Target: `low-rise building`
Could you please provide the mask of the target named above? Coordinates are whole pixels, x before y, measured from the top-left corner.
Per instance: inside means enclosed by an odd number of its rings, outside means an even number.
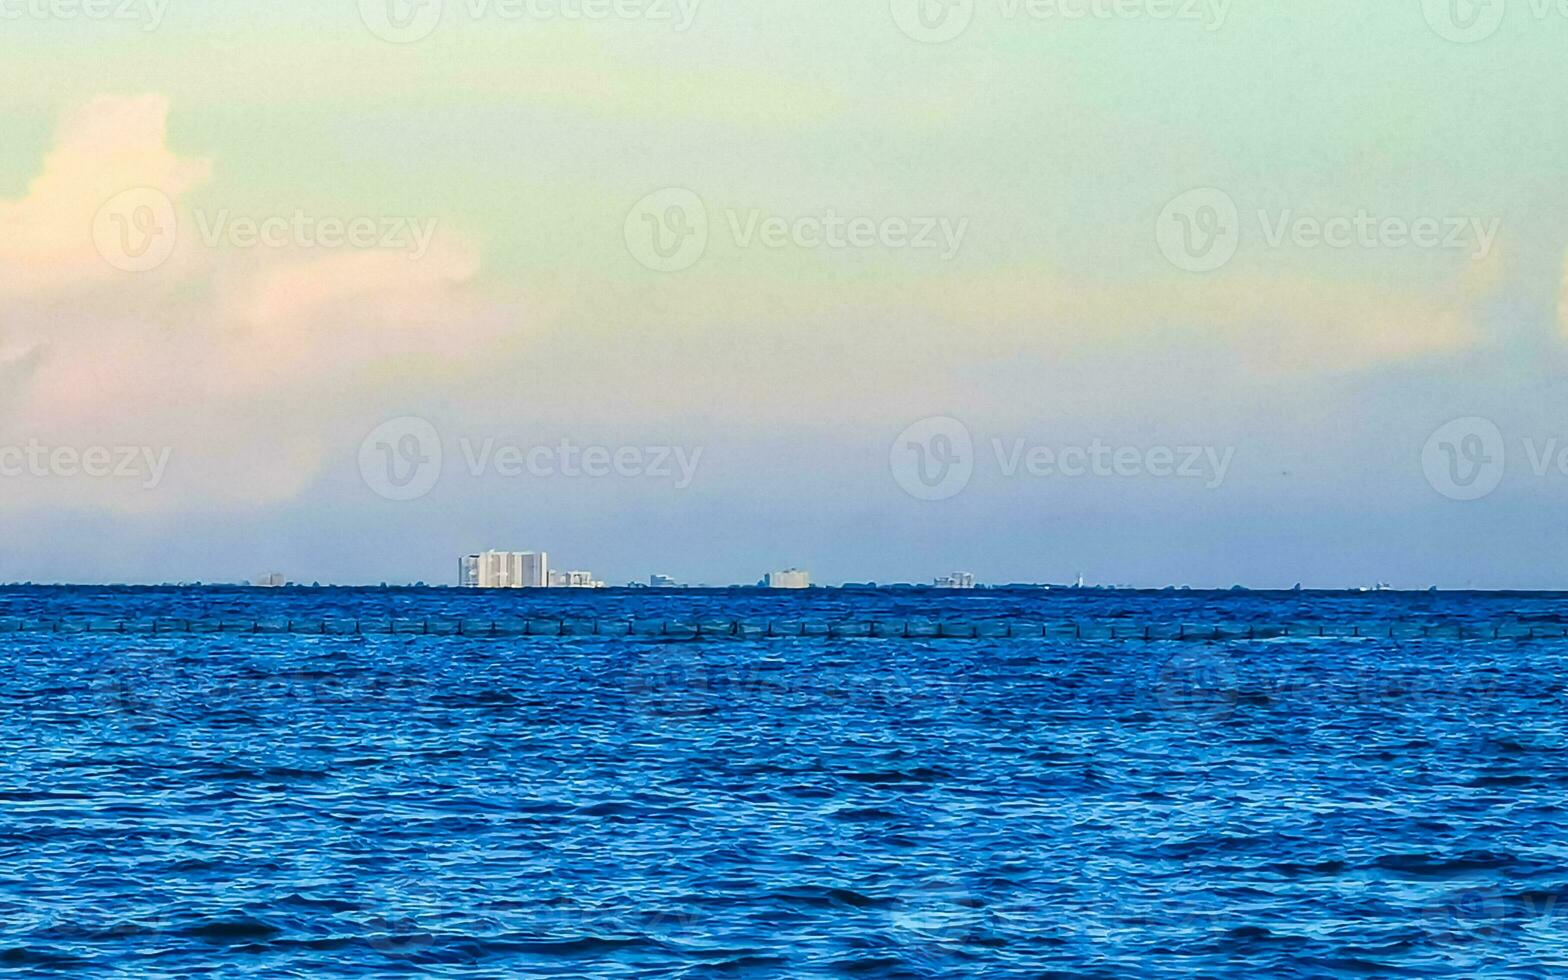
[[[772,589],[785,589],[802,590],[811,588],[811,580],[809,571],[792,568],[781,571],[769,572],[764,579],[765,587]]]

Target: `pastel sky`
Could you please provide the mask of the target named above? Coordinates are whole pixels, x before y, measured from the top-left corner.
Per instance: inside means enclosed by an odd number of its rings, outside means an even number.
[[[1544,0],[919,0],[765,2],[696,0],[11,0],[0,12],[0,580],[240,581],[274,569],[302,582],[452,581],[462,552],[532,548],[617,583],[661,572],[689,582],[752,582],[771,568],[809,567],[818,581],[920,581],[961,568],[991,582],[1088,580],[1149,585],[1560,587],[1568,585],[1568,264],[1568,12]]]

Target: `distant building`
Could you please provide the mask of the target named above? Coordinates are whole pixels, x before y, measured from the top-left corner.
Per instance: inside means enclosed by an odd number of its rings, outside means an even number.
[[[596,589],[605,587],[603,581],[595,579],[591,572],[584,571],[557,571],[550,574],[550,586],[554,588]]]
[[[460,558],[459,585],[465,588],[492,589],[543,588],[550,586],[547,552],[512,552],[491,551]]]
[[[972,573],[960,572],[954,572],[949,575],[934,579],[934,586],[939,589],[971,590],[976,588],[976,579]]]
[[[549,580],[548,557],[544,552],[535,553],[529,552],[519,554],[521,573],[521,588],[540,588],[547,587]]]
[[[652,588],[680,588],[681,586],[670,576],[658,574],[650,575],[648,585]]]
[[[772,589],[792,589],[796,590],[809,589],[811,585],[810,572],[803,570],[791,568],[786,570],[768,573],[764,580],[765,587]]]
[[[285,586],[285,576],[281,573],[275,572],[271,572],[257,578],[254,583],[255,587],[268,588],[279,588]]]

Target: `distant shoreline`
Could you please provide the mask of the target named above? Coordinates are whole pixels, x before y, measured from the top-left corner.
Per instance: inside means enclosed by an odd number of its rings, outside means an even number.
[[[803,589],[773,589],[752,585],[687,587],[611,586],[594,589],[574,588],[478,589],[452,585],[408,584],[288,584],[280,586],[261,586],[238,583],[56,583],[18,582],[0,584],[0,591],[44,591],[59,590],[137,592],[313,593],[318,592],[368,593],[375,592],[448,593],[456,595],[495,596],[538,595],[588,597],[598,595],[726,595],[811,596],[829,594],[980,596],[1155,596],[1352,597],[1445,595],[1530,596],[1568,596],[1568,590],[1529,589],[1271,588],[1131,587],[1031,585],[984,586],[971,589],[955,589],[913,584],[818,586]]]

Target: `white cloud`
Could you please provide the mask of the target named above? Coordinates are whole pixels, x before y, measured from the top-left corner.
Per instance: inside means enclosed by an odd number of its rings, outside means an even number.
[[[0,293],[34,292],[123,279],[97,252],[93,236],[94,218],[105,203],[128,189],[151,188],[174,200],[210,177],[208,161],[180,159],[166,145],[167,100],[154,95],[129,98],[99,97],[70,115],[60,127],[55,148],[44,159],[41,173],[29,185],[23,198],[0,203]]]
[[[445,234],[417,261],[402,251],[208,248],[185,219],[174,256],[150,272],[126,272],[106,262],[93,243],[94,218],[105,201],[131,187],[155,188],[188,219],[182,197],[212,173],[208,162],[178,157],[166,146],[167,100],[149,97],[100,97],[65,119],[41,172],[20,200],[0,202],[0,225],[12,230],[0,243],[0,292],[7,294],[8,316],[0,324],[0,377],[7,385],[0,407],[0,447],[138,447],[170,453],[166,474],[155,490],[132,480],[32,473],[0,477],[0,507],[67,506],[150,512],[272,504],[300,494],[330,462],[334,436],[375,416],[389,396],[417,391],[422,378],[439,374],[442,350],[474,351],[500,329],[471,289],[479,262],[461,242]]]

